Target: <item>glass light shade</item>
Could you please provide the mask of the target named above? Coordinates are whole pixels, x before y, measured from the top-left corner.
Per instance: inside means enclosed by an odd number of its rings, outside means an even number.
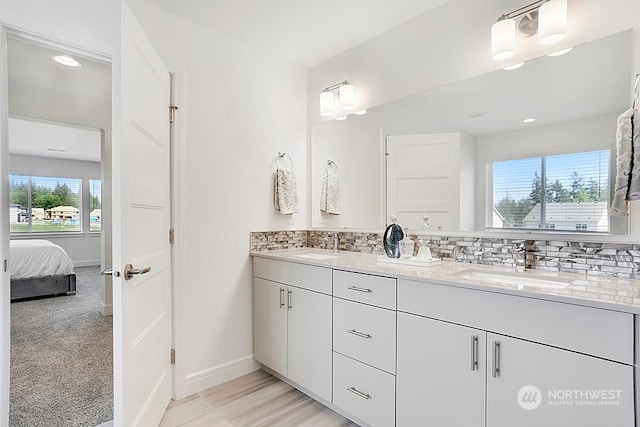
[[[502,19],[491,26],[491,36],[492,58],[495,60],[503,60],[509,58],[514,55],[515,51],[516,38],[516,27],[514,19]]]
[[[322,92],[320,95],[320,114],[323,116],[330,116],[335,113],[334,96],[334,92]]]
[[[340,108],[343,110],[352,110],[355,106],[355,94],[354,85],[347,84],[340,86],[339,91]]]
[[[81,62],[67,55],[57,55],[52,57],[53,60],[63,65],[71,67],[79,67],[82,65]]]
[[[539,25],[538,29],[539,35],[539,43],[543,45],[548,45],[556,43],[565,38],[567,25],[567,0],[549,0],[540,7],[539,12]]]

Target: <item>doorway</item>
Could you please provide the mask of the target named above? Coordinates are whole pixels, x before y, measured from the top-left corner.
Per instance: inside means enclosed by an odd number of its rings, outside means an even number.
[[[31,240],[35,238],[53,241],[65,250],[73,261],[78,287],[75,295],[50,297],[12,303],[11,394],[10,425],[32,425],[34,419],[22,417],[33,405],[15,399],[20,393],[33,398],[34,393],[46,396],[46,388],[57,387],[60,393],[69,392],[66,416],[67,423],[74,424],[73,408],[81,407],[77,420],[82,424],[95,425],[112,418],[112,412],[105,415],[104,405],[105,383],[110,389],[111,411],[113,402],[111,328],[112,300],[110,280],[99,277],[101,266],[110,265],[110,206],[111,66],[108,58],[55,43],[10,29],[7,39],[7,55],[9,90],[9,153],[10,193],[13,185],[27,179],[29,195],[27,205],[16,208],[25,214],[15,224],[10,215],[11,239]],[[38,353],[39,361],[33,361],[32,372],[44,358],[61,359],[61,349],[66,349],[67,362],[54,369],[46,387],[41,387],[37,380],[23,374],[30,369],[26,354]],[[66,137],[54,138],[56,128],[99,134],[99,142],[89,155],[83,152],[86,147],[74,146],[69,131]],[[59,328],[25,328],[25,317],[33,321],[44,316],[42,310],[49,310],[60,318]],[[57,187],[63,187],[75,194],[75,199],[51,206],[44,206],[42,199],[53,195]],[[48,130],[24,138],[17,143],[15,129],[44,127]],[[81,66],[71,67],[52,61],[53,57],[63,54],[78,60]],[[95,381],[80,381],[78,367],[85,374],[96,376]],[[89,399],[81,404],[73,394],[89,395]],[[73,208],[60,216],[55,209],[65,206]],[[13,387],[15,378],[21,378],[20,387]],[[49,410],[44,415],[53,423]],[[45,343],[40,349],[33,341]],[[82,343],[79,337],[91,338]],[[104,370],[105,359],[110,368]],[[25,350],[25,344],[31,345],[31,349]]]

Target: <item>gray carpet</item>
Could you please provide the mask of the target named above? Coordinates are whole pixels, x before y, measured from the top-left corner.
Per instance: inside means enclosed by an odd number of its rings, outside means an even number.
[[[74,268],[77,278],[77,294],[73,296],[64,296],[11,303],[10,426],[95,426],[113,418],[112,317],[104,317],[99,310],[101,286],[98,266]]]

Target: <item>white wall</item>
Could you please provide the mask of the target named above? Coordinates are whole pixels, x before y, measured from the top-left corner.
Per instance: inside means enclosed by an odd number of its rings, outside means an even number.
[[[89,179],[99,180],[101,167],[99,162],[58,159],[11,154],[9,158],[9,169],[11,174],[59,177],[82,179],[83,183],[82,206],[88,206],[89,200],[89,191],[88,183]],[[64,248],[76,266],[100,265],[101,251],[100,233],[85,233],[79,235],[48,235],[44,236],[36,235],[25,236],[17,235],[12,236],[12,239],[36,238],[45,238]],[[85,208],[82,213],[83,228],[88,229],[88,212]]]
[[[133,3],[132,8],[170,70],[175,73],[178,86],[178,130],[174,177],[177,181],[176,243],[173,248],[177,263],[174,298],[176,313],[175,341],[177,358],[176,377],[177,397],[183,397],[256,368],[252,359],[252,274],[249,242],[250,230],[306,229],[307,150],[306,85],[306,70],[276,60],[271,52],[258,51],[238,42],[148,5]],[[290,217],[281,215],[273,210],[273,161],[279,152],[286,152],[293,160],[298,182],[300,212]]]

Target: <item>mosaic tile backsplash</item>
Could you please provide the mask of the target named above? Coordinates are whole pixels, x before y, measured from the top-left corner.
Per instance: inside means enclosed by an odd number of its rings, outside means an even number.
[[[416,243],[416,254],[421,244],[429,247],[434,257],[452,258],[456,261],[478,264],[501,265],[515,267],[518,258],[524,261],[527,268],[576,273],[590,275],[605,275],[626,278],[640,279],[640,244],[621,244],[568,241],[508,239],[468,237],[417,236],[409,234]],[[332,249],[337,235],[339,251],[346,251],[379,254],[384,254],[383,233],[337,232],[314,230],[251,232],[251,251],[257,251],[307,247],[325,249]]]

